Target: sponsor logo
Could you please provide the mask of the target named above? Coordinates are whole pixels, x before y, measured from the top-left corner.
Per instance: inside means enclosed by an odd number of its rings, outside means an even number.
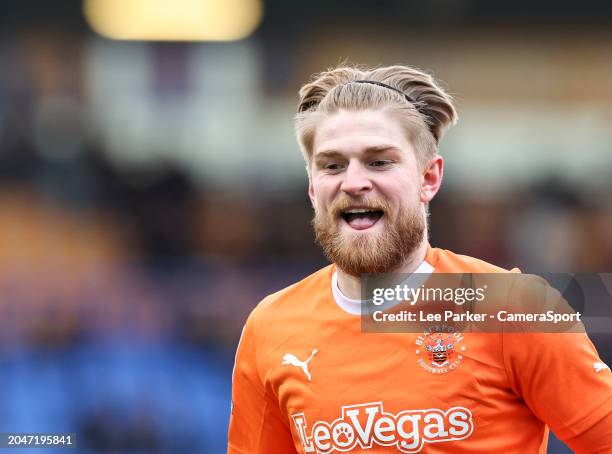
[[[441,325],[418,336],[415,342],[417,347],[416,352],[418,356],[417,362],[425,371],[436,374],[447,373],[457,368],[462,362],[464,357],[462,353],[466,350],[465,346],[460,344],[464,339],[461,333],[457,332],[451,327]]]
[[[602,371],[608,369],[606,370],[610,371],[610,367],[606,364],[600,361],[593,363],[593,366],[596,373],[598,373]]]
[[[426,443],[434,443],[465,439],[471,435],[474,429],[471,411],[463,407],[453,407],[445,411],[437,409],[408,410],[393,414],[385,412],[381,401],[372,403],[344,406],[340,417],[330,423],[323,421],[315,422],[309,432],[306,416],[302,413],[291,415],[305,453],[327,454],[334,452],[346,452],[355,449],[371,449],[375,446],[395,446],[401,453],[419,453]]]
[[[304,373],[309,381],[313,380],[312,379],[311,375],[308,369],[308,364],[314,356],[318,351],[317,349],[313,349],[308,359],[304,361],[299,360],[295,355],[288,353],[283,356],[282,365],[289,365],[297,367],[301,369]]]

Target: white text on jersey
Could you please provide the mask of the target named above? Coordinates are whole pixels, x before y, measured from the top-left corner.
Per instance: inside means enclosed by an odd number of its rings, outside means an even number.
[[[292,418],[305,453],[329,454],[335,451],[346,452],[356,448],[369,449],[375,444],[381,446],[395,446],[400,452],[413,453],[421,451],[425,443],[445,442],[464,439],[470,436],[473,431],[473,423],[471,411],[463,407],[453,407],[445,411],[438,409],[407,410],[394,414],[384,412],[382,401],[342,407],[342,416],[332,422],[318,421],[313,424],[309,435],[307,434],[308,424],[304,413],[294,414]]]

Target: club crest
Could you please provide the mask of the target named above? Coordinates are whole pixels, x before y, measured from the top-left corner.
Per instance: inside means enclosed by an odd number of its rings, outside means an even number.
[[[416,353],[418,356],[417,362],[422,368],[428,372],[437,374],[450,372],[455,369],[460,365],[464,358],[463,353],[467,348],[461,344],[464,338],[461,333],[454,331],[451,327],[443,326],[439,326],[433,330],[424,332],[423,334],[417,337],[416,344],[417,348]]]

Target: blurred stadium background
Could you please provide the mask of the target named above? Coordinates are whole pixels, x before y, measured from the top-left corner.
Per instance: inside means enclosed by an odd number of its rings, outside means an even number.
[[[589,1],[567,3],[540,0],[324,1],[202,1],[207,12],[225,3],[230,29],[239,15],[245,24],[244,38],[232,41],[176,41],[111,40],[91,30],[103,2],[88,1],[88,23],[82,1],[3,0],[0,7],[0,431],[77,431],[80,452],[217,453],[225,452],[233,354],[245,316],[264,295],[306,275],[326,263],[312,241],[304,166],[291,129],[298,87],[312,74],[345,59],[366,64],[407,63],[431,70],[454,93],[461,119],[440,147],[446,159],[445,185],[432,206],[432,244],[508,266],[520,266],[523,270],[611,272],[612,259],[612,3]],[[106,1],[113,27],[136,1]],[[604,361],[612,361],[612,337],[596,336]],[[175,7],[190,8],[198,1],[175,0]],[[553,439],[549,453],[568,452]]]

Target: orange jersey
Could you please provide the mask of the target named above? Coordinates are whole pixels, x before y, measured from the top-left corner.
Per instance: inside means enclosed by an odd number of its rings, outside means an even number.
[[[585,334],[499,333],[463,333],[457,347],[461,353],[443,372],[429,366],[422,354],[423,333],[362,333],[360,316],[350,313],[337,302],[332,285],[335,266],[331,265],[295,284],[264,299],[251,314],[244,328],[237,353],[233,379],[232,410],[229,432],[229,453],[262,454],[359,452],[498,453],[546,453],[548,427],[577,450],[579,436],[605,420],[605,441],[610,443],[612,410],[612,375]],[[507,271],[482,261],[429,247],[425,261],[434,273],[493,273]]]

